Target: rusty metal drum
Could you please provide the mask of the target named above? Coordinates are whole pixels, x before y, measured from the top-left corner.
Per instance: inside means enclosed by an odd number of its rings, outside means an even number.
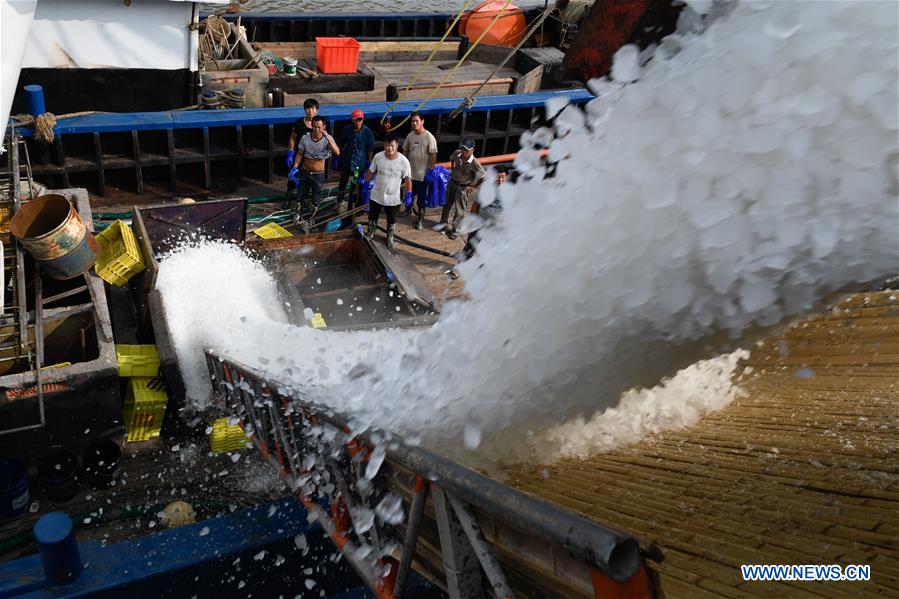
[[[42,270],[55,279],[70,279],[82,274],[91,268],[100,252],[99,244],[88,231],[72,203],[64,195],[48,194],[37,198],[23,205],[14,215],[11,222],[11,232],[18,239],[25,249],[41,266]]]

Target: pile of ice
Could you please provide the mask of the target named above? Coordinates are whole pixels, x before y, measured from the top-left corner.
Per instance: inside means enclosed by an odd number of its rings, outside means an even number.
[[[896,2],[746,2],[723,6],[694,2],[681,18],[681,32],[665,40],[653,53],[626,51],[617,59],[616,74],[629,83],[605,80],[590,84],[598,97],[585,110],[554,105],[555,125],[526,135],[516,166],[528,176],[513,185],[482,189],[482,204],[499,191],[507,208],[503,227],[485,233],[478,257],[460,267],[471,301],[448,304],[435,327],[422,332],[334,333],[290,328],[225,289],[255,285],[235,278],[208,293],[211,304],[194,300],[180,322],[195,330],[187,340],[173,329],[180,356],[196,353],[202,340],[297,387],[306,397],[355,414],[361,424],[371,423],[418,437],[430,445],[474,445],[507,429],[537,437],[546,428],[580,416],[587,419],[616,403],[623,392],[636,386],[651,386],[677,369],[724,348],[714,335],[774,323],[811,307],[833,290],[891,273],[899,262],[897,243],[897,6]],[[173,262],[165,262],[159,279],[169,310],[176,309],[168,297],[185,284]],[[250,325],[219,332],[218,310],[242,314]],[[557,163],[554,177],[545,179],[535,151],[546,146]],[[209,392],[199,379],[188,384],[192,398],[202,403]],[[601,420],[615,439],[633,438],[616,432],[620,419]],[[670,394],[657,394],[668,411],[677,407]],[[656,418],[649,400],[641,409],[649,423]]]

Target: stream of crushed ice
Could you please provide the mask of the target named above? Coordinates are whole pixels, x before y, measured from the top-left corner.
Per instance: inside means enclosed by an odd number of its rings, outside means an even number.
[[[893,2],[744,2],[724,5],[692,0],[675,33],[651,53],[626,48],[617,55],[612,79],[590,82],[597,97],[585,109],[553,103],[554,125],[526,135],[515,167],[526,176],[500,189],[506,208],[503,227],[486,233],[477,258],[459,267],[470,300],[448,303],[433,328],[418,331],[336,332],[288,325],[272,278],[236,247],[214,242],[180,250],[162,262],[158,283],[192,404],[202,409],[211,393],[201,350],[211,346],[296,388],[303,396],[433,446],[481,448],[497,458],[515,459],[539,444],[549,456],[608,448],[660,427],[682,425],[733,398],[730,382],[739,354],[728,354],[680,375],[661,389],[621,396],[633,387],[649,387],[698,359],[734,349],[720,340],[807,310],[830,291],[895,272],[899,263],[897,200],[897,4]],[[547,146],[556,171],[550,178],[535,156]],[[724,399],[689,401],[704,390]],[[489,202],[498,190],[485,185],[480,201]],[[358,309],[351,296],[344,298],[347,311]]]

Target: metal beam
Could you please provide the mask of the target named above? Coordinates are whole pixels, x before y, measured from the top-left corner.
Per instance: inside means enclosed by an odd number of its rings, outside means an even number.
[[[467,538],[464,529],[451,509],[444,492],[436,486],[432,491],[436,515],[443,563],[449,595],[451,599],[475,599],[483,597],[483,589],[478,558]]]
[[[480,564],[498,597],[502,598],[506,597],[511,598],[514,594],[506,581],[502,568],[493,555],[474,517],[463,503],[454,497],[449,496],[449,500],[457,517]]]

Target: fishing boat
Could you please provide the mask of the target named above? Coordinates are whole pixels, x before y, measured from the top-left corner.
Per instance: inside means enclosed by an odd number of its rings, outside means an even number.
[[[582,81],[610,66],[609,48],[586,57],[601,18],[583,20],[563,59],[541,47],[515,49],[514,61],[538,60],[530,71],[503,72],[502,60],[514,47],[482,48],[485,78],[454,87],[408,83],[417,70],[398,62],[425,61],[445,32],[450,45],[437,61],[450,67],[475,44],[448,15],[244,15],[229,17],[223,61],[236,54],[240,69],[204,70],[199,63],[201,18],[194,3],[170,2],[157,7],[160,30],[177,14],[186,43],[170,49],[181,58],[147,77],[173,83],[130,100],[160,104],[146,110],[72,116],[50,125],[31,90],[33,124],[15,123],[9,136],[0,224],[38,197],[37,182],[69,199],[89,230],[110,223],[133,260],[111,283],[94,272],[69,282],[44,280],[27,252],[9,234],[4,234],[4,305],[0,331],[0,428],[0,456],[25,460],[0,459],[0,596],[258,594],[401,597],[633,597],[741,595],[748,591],[734,573],[741,562],[796,554],[874,564],[875,588],[886,593],[897,590],[888,565],[897,559],[892,522],[896,502],[889,464],[897,355],[882,350],[897,345],[896,292],[888,285],[839,296],[822,313],[765,330],[747,362],[758,370],[746,397],[684,429],[655,435],[625,450],[549,465],[523,464],[499,482],[389,431],[357,427],[354,416],[314,403],[271,373],[237,361],[220,348],[207,348],[204,356],[215,399],[209,413],[182,417],[185,392],[164,299],[155,285],[162,254],[200,236],[240,243],[270,269],[291,324],[340,330],[430,326],[448,299],[464,299],[463,283],[447,276],[463,243],[400,223],[396,254],[352,226],[324,232],[330,211],[303,229],[287,219],[272,227],[273,204],[284,198],[286,143],[298,100],[310,95],[330,100],[321,111],[334,131],[359,107],[379,134],[419,108],[438,137],[441,158],[465,136],[476,139],[478,155],[512,161],[520,134],[547,121],[546,102],[583,104],[594,98]],[[339,84],[372,88],[328,92],[326,74],[297,78],[251,62],[265,52],[295,59],[317,74],[314,38],[344,35],[359,40],[362,63]],[[38,472],[36,456],[56,445],[83,457],[97,436],[122,443],[123,454],[101,485],[71,467],[63,478],[51,476],[61,457]],[[198,101],[201,86],[230,88],[246,72],[247,81],[266,82],[257,99],[284,97],[284,106],[172,110]],[[625,5],[617,47],[639,35],[641,19],[665,20],[641,2],[609,3],[593,13]],[[865,415],[846,433],[849,444],[828,453],[808,437],[822,426],[841,426],[848,409]],[[131,64],[96,84],[110,100],[142,68]],[[334,295],[353,295],[367,309],[359,316],[333,309]],[[580,85],[561,89],[567,60],[581,64]],[[84,107],[54,108],[56,84],[44,80],[45,106],[59,114]],[[472,91],[483,83],[496,94],[438,97],[442,89]],[[80,61],[71,72],[45,75],[87,81]],[[814,379],[792,375],[809,362],[819,371]],[[76,3],[48,3],[70,17]],[[347,105],[328,93],[357,94]],[[529,25],[546,12],[524,11]],[[776,446],[790,461],[773,462]]]
[[[610,52],[585,59],[573,24],[562,32],[546,24],[558,21],[564,9],[554,6],[523,10],[510,3],[485,3],[467,14],[245,15],[201,18],[194,3],[166,2],[154,7],[149,28],[141,17],[141,3],[119,7],[99,19],[82,13],[77,30],[62,37],[58,31],[76,5],[56,11],[39,3],[29,44],[62,48],[70,62],[53,62],[53,56],[27,50],[12,112],[24,114],[19,131],[29,140],[35,178],[51,187],[81,186],[89,190],[97,207],[120,207],[146,201],[139,196],[216,196],[256,188],[256,196],[286,189],[284,158],[292,124],[300,115],[303,100],[317,97],[332,133],[349,122],[352,109],[364,110],[367,125],[382,136],[388,129],[401,136],[408,134],[407,115],[419,109],[438,140],[440,157],[448,156],[462,138],[473,137],[479,157],[516,153],[520,135],[546,121],[545,103],[559,97],[580,105],[594,97],[583,85],[587,79],[609,72]],[[164,44],[174,25],[188,28],[165,53],[116,55],[110,51],[104,63],[78,40],[98,34],[99,20],[112,20],[123,38],[150,36],[154,45]],[[653,2],[628,7],[629,19],[619,29],[603,33],[611,50],[633,39],[651,43],[644,31],[650,22],[657,37],[671,30],[679,9],[668,4],[663,20]],[[346,73],[326,73],[318,62],[330,55],[322,44],[331,39],[354,44]],[[593,32],[583,18],[577,22],[587,30],[580,43],[589,49]],[[35,127],[39,117],[48,112],[54,117]],[[285,73],[285,60],[297,65]]]

